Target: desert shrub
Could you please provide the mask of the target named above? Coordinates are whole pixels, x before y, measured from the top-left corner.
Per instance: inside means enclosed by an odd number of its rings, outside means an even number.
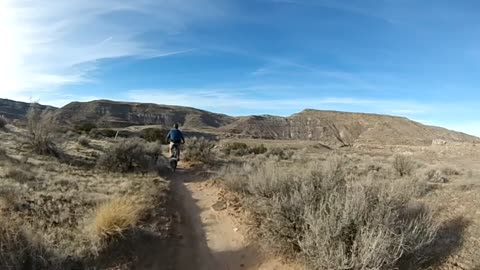
[[[294,154],[294,152],[293,151],[289,151],[287,152],[284,150],[280,148],[272,148],[266,152],[266,156],[269,157],[277,157],[282,160],[287,160],[292,158]]]
[[[91,140],[87,137],[82,135],[82,137],[81,135],[78,139],[78,143],[83,146],[86,147],[90,145]]]
[[[434,169],[430,169],[432,170],[428,170],[425,174],[425,180],[430,182],[437,183],[447,183],[449,180],[447,175],[440,170]]]
[[[0,160],[4,160],[8,158],[8,156],[7,152],[4,148],[0,148]]]
[[[403,181],[393,181],[389,178],[374,182],[368,181],[364,178],[351,179],[347,177],[346,160],[335,155],[323,163],[312,162],[305,164],[288,165],[272,161],[243,165],[234,169],[230,168],[225,171],[224,177],[227,187],[243,194],[245,204],[256,224],[257,235],[266,245],[284,253],[302,259],[313,269],[395,269],[400,258],[406,256],[423,256],[421,250],[432,243],[438,229],[438,224],[434,219],[430,210],[423,205],[411,201],[413,187],[406,177]]]
[[[161,129],[157,128],[147,128],[143,130],[141,136],[142,138],[149,142],[154,142],[158,141],[161,142],[165,140],[167,134]]]
[[[113,138],[115,137],[117,133],[115,130],[109,129],[93,129],[89,134],[91,137],[100,139],[101,138]]]
[[[449,176],[459,175],[461,174],[457,169],[450,167],[446,166],[448,167],[443,167],[441,170],[441,171],[444,175]]]
[[[215,146],[213,142],[207,139],[202,137],[198,138],[194,137],[189,139],[188,139],[185,145],[184,152],[183,156],[186,161],[197,161],[209,164],[215,159],[213,151],[214,146]]]
[[[269,150],[264,146],[266,145],[260,144],[262,145],[249,146],[245,143],[237,142],[232,142],[234,143],[229,143],[224,146],[222,150],[225,154],[229,155],[238,156],[243,156],[251,154],[256,154],[254,155],[262,154],[266,153]]]
[[[145,144],[145,150],[147,155],[153,158],[153,159],[155,163],[160,160],[163,156],[162,155],[162,144],[159,142],[150,142]]]
[[[74,126],[74,130],[79,133],[88,133],[92,131],[92,130],[97,128],[96,124],[94,123],[88,122],[84,122],[82,123],[78,123]]]
[[[108,171],[125,173],[130,172],[139,172],[144,173],[158,170],[158,159],[160,156],[151,151],[147,151],[144,141],[135,138],[133,139],[122,139],[117,141],[108,148],[103,155],[101,155],[97,161],[97,166]]]
[[[254,146],[249,148],[249,153],[256,154],[256,155],[261,154],[262,154],[266,153],[268,149],[266,148],[264,144],[259,144],[261,145]]]
[[[400,177],[411,175],[415,169],[415,165],[414,161],[410,158],[406,156],[402,155],[394,155],[394,160],[392,164],[393,168]]]
[[[42,111],[39,109],[37,104],[32,104],[31,108],[27,114],[27,120],[28,142],[32,147],[34,151],[38,154],[45,155],[59,156],[59,152],[56,146],[53,141],[53,134],[55,127],[53,116],[51,112],[47,110]]]
[[[145,206],[139,203],[131,197],[119,197],[108,201],[98,207],[95,213],[93,224],[94,238],[103,242],[113,237],[119,236],[124,232],[138,224],[142,216]]]
[[[5,176],[14,180],[20,183],[25,183],[30,182],[35,180],[36,178],[35,174],[25,169],[19,168],[10,168],[7,172]]]
[[[4,127],[8,124],[8,120],[2,115],[0,115],[0,128],[6,128]]]
[[[17,226],[12,224],[6,220],[2,217],[0,221],[0,269],[20,269],[24,265],[26,260],[28,256],[28,248],[30,244],[22,231]]]
[[[232,142],[234,143],[229,143],[224,146],[222,150],[225,154],[229,155],[233,155],[240,156],[248,154],[248,145],[244,143],[236,142]]]

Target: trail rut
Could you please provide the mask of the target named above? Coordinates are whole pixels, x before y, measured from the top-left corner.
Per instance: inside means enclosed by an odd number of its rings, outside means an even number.
[[[219,188],[206,182],[207,178],[201,171],[190,170],[181,168],[169,179],[173,182],[171,186],[174,198],[174,204],[178,213],[175,233],[178,240],[175,253],[174,264],[171,269],[186,270],[196,269],[201,270],[226,270],[249,269],[280,270],[295,269],[291,266],[287,266],[275,259],[268,259],[260,253],[258,249],[248,243],[244,236],[245,230],[226,210],[216,211],[211,207],[218,201]]]

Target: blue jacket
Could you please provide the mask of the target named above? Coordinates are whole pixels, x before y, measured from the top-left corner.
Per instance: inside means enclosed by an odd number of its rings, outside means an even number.
[[[183,143],[185,140],[183,134],[180,130],[176,129],[171,129],[167,135],[167,140],[168,142],[179,143]]]

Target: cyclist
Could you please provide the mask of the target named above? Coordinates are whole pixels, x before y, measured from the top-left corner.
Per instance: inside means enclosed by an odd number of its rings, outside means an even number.
[[[171,157],[172,158],[174,157],[173,152],[173,148],[175,147],[177,148],[177,152],[178,154],[177,159],[180,160],[180,144],[184,144],[185,140],[182,132],[178,129],[179,125],[178,124],[174,124],[174,128],[173,129],[169,131],[166,138],[169,143],[169,149]]]

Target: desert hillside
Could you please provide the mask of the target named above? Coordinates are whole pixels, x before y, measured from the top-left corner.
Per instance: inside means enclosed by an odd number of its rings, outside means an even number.
[[[121,102],[105,100],[87,102],[73,102],[59,109],[48,107],[54,111],[55,118],[60,124],[67,125],[82,123],[93,123],[99,127],[109,128],[134,126],[155,125],[169,128],[175,123],[180,123],[184,129],[197,130],[209,133],[215,133],[220,135],[279,140],[308,140],[317,141],[330,146],[345,146],[357,144],[414,145],[431,145],[434,140],[442,141],[467,143],[480,142],[480,138],[438,127],[429,126],[401,117],[372,114],[314,110],[309,109],[287,117],[265,115],[259,116],[234,117],[230,116],[187,107],[143,103]],[[7,100],[0,100],[0,114],[10,119],[20,119],[24,117],[29,108],[29,104]]]
[[[253,116],[243,117],[231,124],[221,128],[224,132],[249,136],[266,139],[290,139],[319,141],[327,145],[338,146],[352,145],[356,143],[367,143],[391,145],[431,145],[433,140],[442,140],[456,142],[479,142],[476,137],[442,128],[424,125],[406,118],[383,115],[314,110],[305,110],[289,117],[267,116]]]
[[[170,126],[175,123],[179,123],[186,127],[193,128],[202,128],[206,129],[219,127],[232,122],[233,118],[225,115],[212,113],[205,111],[186,107],[141,103],[131,103],[102,100],[87,102],[73,102],[63,107],[56,111],[56,117],[60,123],[92,122],[109,126],[157,125]]]
[[[16,119],[20,119],[24,118],[28,111],[30,107],[30,103],[28,103],[16,101],[5,99],[0,98],[0,115],[2,115],[7,118],[12,120]],[[41,109],[47,109],[45,108],[55,109],[54,107],[41,105],[40,106]]]

